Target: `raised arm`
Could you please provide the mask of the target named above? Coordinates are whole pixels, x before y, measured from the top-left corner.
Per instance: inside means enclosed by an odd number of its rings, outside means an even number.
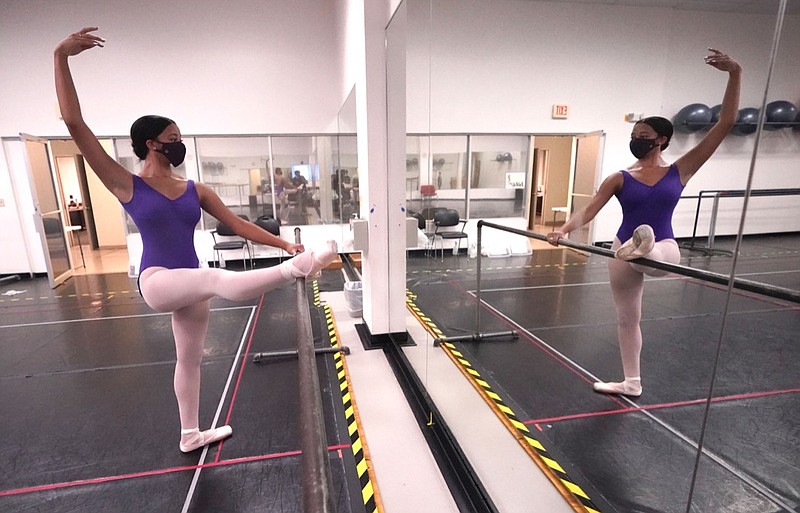
[[[710,54],[705,57],[705,62],[715,68],[729,73],[729,77],[721,106],[719,121],[711,128],[703,139],[692,149],[683,156],[676,160],[675,164],[680,172],[682,183],[686,183],[713,154],[733,127],[737,119],[739,103],[741,75],[741,67],[737,62],[727,55],[717,50],[709,48]]]
[[[598,190],[592,198],[587,206],[571,215],[565,224],[547,235],[548,242],[553,245],[557,245],[559,239],[565,237],[571,232],[583,226],[595,218],[595,217],[621,187],[624,179],[621,172],[616,172],[605,179],[601,184]]]
[[[131,174],[108,155],[96,137],[86,124],[83,118],[77,94],[67,59],[91,48],[103,46],[104,39],[89,33],[98,29],[94,27],[87,27],[69,36],[57,45],[54,54],[55,86],[59,105],[62,117],[72,137],[86,160],[108,190],[122,201],[129,201],[132,195],[133,182]]]

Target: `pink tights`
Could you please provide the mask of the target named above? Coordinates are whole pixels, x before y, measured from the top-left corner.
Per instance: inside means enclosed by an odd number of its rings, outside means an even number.
[[[640,380],[640,356],[642,345],[642,337],[640,327],[644,274],[651,276],[665,276],[669,272],[634,264],[626,261],[610,258],[608,264],[610,282],[617,315],[618,338],[625,380]],[[666,239],[656,243],[654,248],[645,258],[673,263],[678,263],[680,259],[680,253],[676,240]],[[622,243],[616,238],[611,248],[614,252]]]
[[[217,296],[234,301],[238,301],[255,298],[268,291],[309,273],[314,263],[314,253],[309,251],[273,267],[243,272],[236,272],[213,268],[181,269],[168,269],[161,267],[151,267],[144,270],[140,277],[140,289],[145,302],[156,312],[171,312],[177,359],[174,376],[174,389],[178,404],[182,429],[196,429],[199,425],[200,369],[209,317],[210,299]]]

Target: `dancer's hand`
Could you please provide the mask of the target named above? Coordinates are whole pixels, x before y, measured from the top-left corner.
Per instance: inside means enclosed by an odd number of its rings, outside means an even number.
[[[547,236],[547,242],[554,246],[557,246],[560,239],[565,237],[564,233],[563,233],[559,231],[552,231],[554,232],[550,232]]]
[[[296,254],[304,252],[305,250],[304,246],[301,244],[294,244],[290,243],[285,249],[290,255],[296,255]]]
[[[71,56],[79,54],[85,50],[97,47],[103,47],[104,39],[89,32],[98,31],[98,27],[85,27],[78,32],[71,34],[57,45],[56,52],[66,56]]]
[[[731,72],[736,72],[741,70],[740,65],[733,59],[729,56],[713,48],[709,48],[709,55],[705,57],[705,62],[710,65],[722,71]]]

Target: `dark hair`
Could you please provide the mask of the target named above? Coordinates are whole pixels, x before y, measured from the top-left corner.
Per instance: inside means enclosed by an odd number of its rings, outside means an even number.
[[[642,119],[636,123],[645,123],[652,128],[658,135],[667,137],[667,141],[660,148],[662,151],[666,149],[674,132],[673,125],[668,119],[657,116],[653,116]]]
[[[139,118],[132,125],[130,131],[130,135],[132,142],[132,147],[136,156],[143,160],[145,159],[148,152],[145,141],[154,140],[170,125],[176,123],[172,120],[163,116],[153,115],[147,115]]]

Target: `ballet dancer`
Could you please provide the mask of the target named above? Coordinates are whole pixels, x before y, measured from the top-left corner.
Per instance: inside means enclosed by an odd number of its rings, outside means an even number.
[[[622,208],[623,219],[612,245],[616,256],[608,262],[610,282],[617,315],[617,330],[624,377],[623,382],[598,382],[593,385],[594,390],[601,393],[626,395],[636,397],[641,395],[640,357],[642,342],[640,326],[644,275],[663,277],[667,272],[628,262],[640,257],[672,263],[680,262],[680,252],[672,230],[672,217],[674,209],[687,182],[713,154],[733,127],[737,117],[740,91],[741,67],[735,60],[720,51],[710,48],[704,63],[729,74],[718,122],[712,126],[698,144],[670,165],[662,157],[662,151],[666,149],[673,134],[673,127],[670,121],[661,117],[649,117],[637,122],[633,127],[629,147],[637,161],[626,170],[616,172],[605,179],[588,205],[571,216],[563,226],[547,235],[548,242],[553,245],[572,231],[591,221],[612,196],[616,196]]]
[[[70,35],[58,44],[54,53],[55,86],[62,117],[72,137],[86,160],[105,186],[120,202],[133,219],[141,234],[143,247],[139,281],[140,292],[147,305],[157,312],[170,312],[177,357],[174,376],[174,391],[177,399],[181,428],[179,450],[189,452],[230,436],[233,430],[226,426],[201,431],[199,427],[199,408],[201,360],[209,319],[210,299],[217,296],[234,301],[250,299],[299,277],[313,277],[337,257],[336,243],[331,240],[321,252],[305,251],[302,245],[290,243],[236,216],[207,185],[182,178],[172,171],[182,163],[186,152],[178,126],[170,119],[159,116],[144,116],[133,123],[130,133],[134,152],[144,163],[139,176],[130,173],[107,154],[84,120],[67,58],[104,44],[105,40],[93,33],[97,27],[88,27]],[[295,257],[273,267],[242,272],[201,267],[193,244],[194,230],[201,217],[201,208],[241,236],[258,243],[281,248]]]

